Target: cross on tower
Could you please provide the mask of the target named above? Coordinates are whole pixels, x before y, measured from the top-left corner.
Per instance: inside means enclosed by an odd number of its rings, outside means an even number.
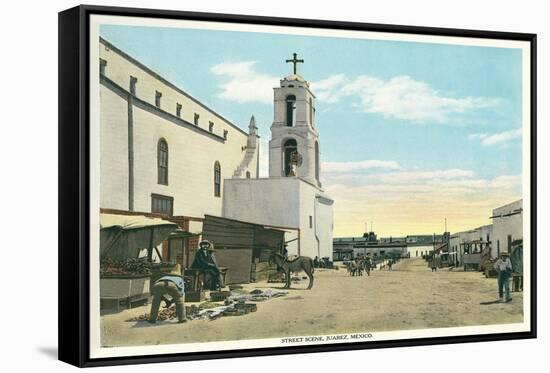
[[[293,59],[288,59],[287,58],[286,63],[292,62],[290,63],[293,63],[293,73],[296,74],[297,74],[297,63],[304,63],[304,60],[302,59],[297,59],[297,53],[293,53]]]

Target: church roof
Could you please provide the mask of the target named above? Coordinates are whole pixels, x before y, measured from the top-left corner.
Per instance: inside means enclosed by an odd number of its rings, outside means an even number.
[[[294,80],[302,82],[306,82],[306,80],[301,76],[297,74],[290,74],[284,79],[287,80]]]

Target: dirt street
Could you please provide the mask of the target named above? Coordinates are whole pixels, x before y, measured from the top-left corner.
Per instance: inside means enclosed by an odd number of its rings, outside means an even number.
[[[307,279],[290,289],[287,296],[258,303],[258,311],[243,316],[225,317],[212,321],[204,320],[193,320],[183,324],[160,322],[154,325],[144,322],[129,322],[124,320],[150,311],[148,305],[101,318],[102,342],[103,346],[142,345],[286,337],[296,335],[319,335],[356,332],[365,332],[510,323],[523,321],[522,293],[513,293],[513,302],[484,304],[497,299],[496,279],[487,279],[479,272],[450,271],[446,268],[432,273],[422,259],[406,259],[394,266],[393,271],[373,271],[369,277],[350,277],[345,270],[316,270],[313,290],[306,290]],[[244,285],[248,289],[280,288],[278,284],[264,283]]]

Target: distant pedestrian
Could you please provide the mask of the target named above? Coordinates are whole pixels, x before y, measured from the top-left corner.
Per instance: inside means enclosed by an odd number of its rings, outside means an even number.
[[[502,252],[499,259],[495,262],[494,267],[498,274],[497,279],[498,283],[499,301],[502,302],[510,302],[512,299],[510,293],[510,280],[512,273],[512,265],[509,256],[509,252]]]
[[[391,271],[392,271],[393,260],[391,258],[388,262],[388,270]]]
[[[318,268],[320,267],[320,263],[319,258],[318,256],[315,256],[314,261],[313,259],[314,268]]]
[[[437,272],[439,262],[438,258],[434,255],[433,254],[430,264],[432,272]]]
[[[365,269],[367,273],[367,276],[370,276],[370,272],[372,267],[372,261],[370,256],[367,256],[365,260]]]

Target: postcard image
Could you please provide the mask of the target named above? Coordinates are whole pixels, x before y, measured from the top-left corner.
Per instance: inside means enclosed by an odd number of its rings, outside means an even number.
[[[91,19],[90,46],[90,94],[91,172],[90,357],[110,357],[280,347],[530,331],[530,198],[529,43],[515,41],[195,21],[94,15]]]

